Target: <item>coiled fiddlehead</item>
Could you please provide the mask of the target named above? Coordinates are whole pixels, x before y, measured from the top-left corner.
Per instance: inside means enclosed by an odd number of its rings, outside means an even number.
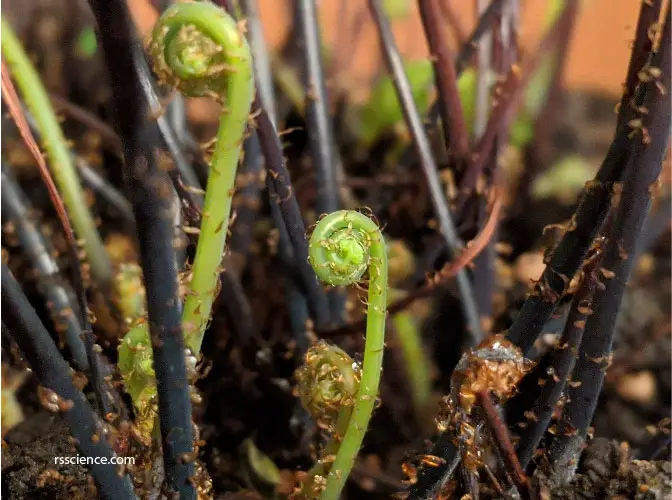
[[[355,211],[341,210],[330,214],[321,219],[316,226],[309,242],[309,260],[317,275],[323,282],[335,286],[345,286],[358,283],[368,270],[369,281],[367,326],[364,356],[359,385],[352,406],[342,405],[336,424],[336,432],[345,429],[345,433],[335,432],[332,441],[334,448],[339,447],[334,457],[329,446],[322,465],[326,468],[326,463],[331,462],[325,477],[314,475],[309,478],[318,488],[320,500],[335,500],[339,497],[360,448],[374,408],[378,392],[383,356],[387,299],[387,285],[388,275],[386,245],[380,229],[376,223],[363,214]],[[317,497],[318,491],[309,492],[303,487],[302,494]],[[321,384],[323,379],[317,378],[314,382]]]
[[[338,347],[324,342],[319,342],[306,352],[304,365],[296,372],[297,392],[304,407],[316,422],[318,426],[331,434],[331,438],[322,450],[316,464],[307,474],[299,489],[295,493],[294,498],[318,498],[326,484],[326,476],[330,469],[331,462],[339,448],[340,440],[347,432],[360,383],[361,369],[350,356]]]
[[[190,97],[212,96],[219,100],[223,106],[219,128],[210,166],[198,243],[183,313],[185,343],[195,353],[199,352],[215,296],[228,227],[237,166],[254,92],[252,57],[242,29],[223,9],[207,2],[179,3],[166,10],[155,25],[148,48],[153,58],[155,72],[166,83],[174,86]]]

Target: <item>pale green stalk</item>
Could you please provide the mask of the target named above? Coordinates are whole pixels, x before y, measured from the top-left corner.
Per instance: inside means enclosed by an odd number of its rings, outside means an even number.
[[[412,313],[406,312],[400,312],[393,315],[391,319],[401,352],[403,356],[411,387],[412,395],[418,418],[422,420],[426,415],[431,396],[431,380],[429,368],[431,365],[422,346],[420,332],[416,321]]]
[[[192,97],[211,96],[220,100],[223,106],[207,184],[199,238],[184,307],[183,318],[186,345],[195,353],[200,352],[201,343],[210,318],[212,304],[216,294],[230,215],[237,167],[254,93],[252,59],[248,45],[240,26],[222,9],[210,3],[180,3],[167,9],[154,27],[150,48],[155,64],[155,70],[161,79],[175,86],[185,94]]]
[[[111,283],[113,275],[111,263],[87,203],[85,195],[77,174],[68,145],[41,79],[9,23],[3,16],[2,21],[2,53],[5,61],[28,109],[35,119],[43,147],[46,151],[47,162],[74,228],[78,239],[83,240],[83,245],[92,275],[101,288],[106,289]]]

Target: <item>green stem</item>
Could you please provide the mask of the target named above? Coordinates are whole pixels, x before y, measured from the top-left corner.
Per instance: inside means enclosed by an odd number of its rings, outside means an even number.
[[[392,316],[391,320],[404,360],[410,382],[414,404],[416,408],[416,413],[420,422],[424,421],[431,398],[431,380],[429,368],[431,364],[423,348],[417,323],[412,313],[406,312],[401,312]]]
[[[155,71],[163,80],[174,85],[185,94],[192,97],[209,96],[219,99],[223,106],[216,143],[210,166],[198,243],[183,314],[186,345],[195,353],[199,353],[215,296],[228,227],[237,166],[254,92],[252,57],[242,29],[224,10],[210,3],[179,3],[166,10],[154,27],[150,48],[155,64]]]
[[[111,263],[87,203],[85,195],[77,175],[68,146],[46,91],[37,72],[8,21],[3,16],[1,24],[2,30],[2,51],[11,73],[28,108],[35,119],[43,147],[46,151],[49,166],[78,238],[84,240],[84,247],[93,277],[101,288],[107,289],[111,283],[113,276]]]
[[[319,278],[325,283],[335,286],[345,286],[357,283],[368,270],[369,284],[366,342],[360,382],[350,420],[326,479],[326,483],[319,500],[337,500],[351,471],[365,435],[377,398],[383,357],[387,301],[388,271],[386,245],[380,230],[375,222],[359,212],[347,210],[341,210],[327,215],[319,221],[310,239],[309,252],[310,262]]]

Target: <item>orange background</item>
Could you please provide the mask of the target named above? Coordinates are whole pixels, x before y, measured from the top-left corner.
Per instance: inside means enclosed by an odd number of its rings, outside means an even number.
[[[627,67],[630,43],[633,37],[641,0],[582,0],[580,13],[569,52],[569,58],[565,79],[568,86],[576,89],[597,90],[618,96]],[[379,71],[381,62],[375,27],[368,16],[367,0],[347,0],[347,13],[344,20],[338,18],[342,0],[323,0],[319,2],[321,24],[327,44],[333,45],[338,36],[344,36],[357,12],[365,11],[367,18],[357,49],[349,66],[348,77],[364,86]],[[287,38],[291,18],[287,0],[258,0],[268,43],[274,48],[281,46]],[[393,23],[399,49],[406,57],[419,58],[425,56],[427,50],[414,0],[410,0],[412,11],[409,18]],[[540,36],[548,4],[548,0],[521,0],[522,18],[520,36],[522,46],[532,48]],[[129,0],[137,21],[142,31],[148,31],[157,15],[145,0]],[[474,0],[438,0],[444,2],[450,2],[463,21],[463,32],[470,33],[474,23]]]

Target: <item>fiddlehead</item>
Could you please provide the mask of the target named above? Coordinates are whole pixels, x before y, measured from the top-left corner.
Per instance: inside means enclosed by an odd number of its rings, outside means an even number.
[[[199,353],[202,340],[209,318],[217,287],[217,282],[226,239],[237,166],[254,92],[252,59],[248,45],[240,26],[221,8],[207,2],[178,3],[165,11],[153,29],[149,50],[154,60],[155,71],[162,80],[176,87],[185,94],[194,97],[209,96],[217,98],[222,103],[222,113],[207,184],[199,238],[183,314],[186,345],[195,353]]]
[[[383,355],[387,299],[387,282],[388,278],[386,245],[380,229],[374,221],[356,211],[342,210],[330,214],[319,220],[309,241],[309,259],[316,273],[323,282],[336,286],[345,286],[359,282],[368,270],[369,282],[367,324],[365,349],[359,384],[351,407],[342,403],[336,422],[336,431],[326,450],[325,460],[314,468],[307,483],[312,482],[316,487],[309,492],[304,486],[298,496],[313,498],[318,497],[322,500],[335,500],[339,497],[360,448],[374,408],[378,392]],[[327,422],[333,422],[333,415],[327,414]],[[324,463],[333,460],[330,466]],[[319,467],[325,467],[320,474]],[[317,378],[318,385],[323,379]]]
[[[341,439],[348,429],[360,382],[361,370],[358,364],[346,353],[338,347],[324,342],[319,342],[306,352],[304,363],[296,372],[297,392],[302,404],[320,428],[331,434],[331,438],[321,451],[318,461],[307,474],[299,489],[295,493],[294,498],[317,498],[325,487],[326,479],[334,454],[338,451]]]

